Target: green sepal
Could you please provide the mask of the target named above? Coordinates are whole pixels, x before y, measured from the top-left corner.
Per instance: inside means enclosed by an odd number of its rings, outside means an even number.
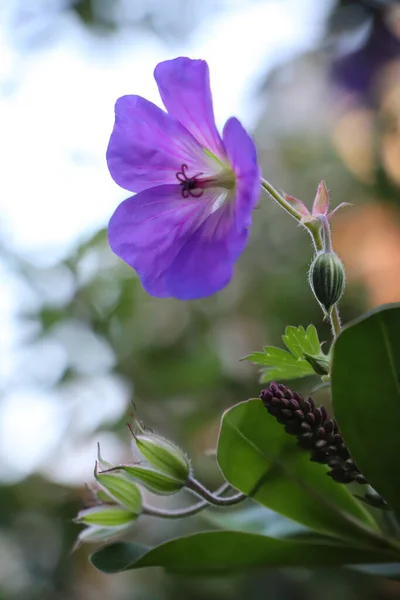
[[[169,495],[177,492],[184,487],[185,483],[169,475],[162,473],[147,465],[123,465],[113,468],[125,472],[148,489],[153,492],[160,495]]]
[[[83,523],[89,525],[96,525],[104,527],[114,527],[126,524],[127,523],[135,521],[137,515],[126,509],[113,505],[102,505],[93,507],[80,511],[75,521],[78,523]]]
[[[117,502],[132,513],[138,516],[141,512],[142,504],[142,498],[140,490],[134,482],[122,475],[107,473],[97,473],[96,470],[95,475],[96,481],[109,496],[113,500]]]
[[[135,436],[135,442],[138,450],[150,464],[162,473],[170,476],[184,484],[187,482],[190,472],[190,465],[188,460],[183,451],[181,450],[171,442],[160,436],[150,433],[145,432]]]

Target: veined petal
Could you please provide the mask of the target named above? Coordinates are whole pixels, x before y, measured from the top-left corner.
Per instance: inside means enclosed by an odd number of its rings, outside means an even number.
[[[316,217],[319,215],[327,215],[329,206],[329,198],[328,191],[326,186],[325,181],[322,180],[319,185],[317,191],[313,204],[312,211],[312,216]]]
[[[181,195],[181,189],[179,185],[164,185],[145,190],[119,204],[110,221],[108,231],[110,246],[115,253],[137,271],[143,286],[150,295],[161,297],[167,297],[171,295],[165,284],[165,273],[169,268],[185,242],[207,216],[208,204],[202,198],[197,199],[193,198],[183,199]]]
[[[168,60],[157,65],[154,74],[162,100],[169,114],[180,122],[189,130],[202,146],[210,151],[222,160],[225,154],[223,144],[215,124],[208,66],[204,60],[193,60],[182,56],[173,60]]]
[[[227,285],[233,276],[234,264],[246,245],[248,233],[246,229],[237,230],[233,204],[223,204],[220,208],[207,217],[202,224],[189,238],[175,257],[165,275],[166,285],[171,295],[176,298],[183,300],[189,300],[203,297],[213,294]]]
[[[173,184],[176,180],[176,173],[181,170],[183,164],[187,164],[189,172],[203,171],[207,175],[213,172],[212,162],[197,141],[185,127],[154,104],[139,96],[122,96],[117,100],[115,108],[115,122],[107,151],[107,162],[112,177],[120,186],[133,192],[138,192],[153,186],[164,184]]]
[[[243,227],[246,228],[250,225],[251,221],[252,212],[258,200],[261,191],[260,180],[260,171],[257,160],[256,149],[254,143],[241,124],[236,118],[231,118],[226,122],[223,132],[223,138],[228,156],[236,177],[236,193],[235,206],[237,226],[239,230]]]

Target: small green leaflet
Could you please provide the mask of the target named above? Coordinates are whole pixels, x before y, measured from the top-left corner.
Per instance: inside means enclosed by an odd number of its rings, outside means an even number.
[[[274,347],[265,346],[262,352],[255,352],[244,358],[262,367],[260,382],[265,383],[275,380],[286,380],[314,375],[316,372],[321,375],[329,373],[329,357],[322,352],[316,328],[312,325],[308,325],[307,330],[302,326],[297,327],[293,326],[286,327],[285,334],[281,337],[289,351]]]

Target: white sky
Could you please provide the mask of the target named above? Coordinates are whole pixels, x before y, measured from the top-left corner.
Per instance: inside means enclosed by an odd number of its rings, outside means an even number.
[[[105,225],[116,206],[128,194],[111,180],[105,162],[105,152],[113,122],[113,107],[117,97],[133,92],[161,104],[152,74],[157,62],[180,55],[206,59],[210,67],[217,123],[221,127],[229,116],[235,115],[250,129],[256,121],[258,112],[253,90],[269,68],[312,46],[321,35],[325,16],[332,3],[319,0],[267,0],[250,3],[238,0],[228,5],[229,10],[206,22],[187,45],[172,54],[161,41],[147,34],[133,36],[127,31],[103,42],[93,36],[71,16],[59,21],[50,43],[29,55],[21,55],[8,42],[7,20],[0,20],[0,89],[17,78],[17,86],[8,94],[0,95],[0,233],[4,244],[39,265],[52,266],[75,245]],[[40,388],[34,389],[16,383],[0,403],[0,478],[13,481],[38,468],[45,468],[52,477],[71,483],[90,479],[95,455],[95,441],[100,437],[107,439],[106,457],[120,451],[117,442],[110,436],[91,436],[100,423],[115,420],[124,412],[128,395],[121,382],[88,376],[86,388],[71,391],[72,402],[59,393]],[[19,357],[15,308],[22,287],[0,262],[0,275],[6,287],[0,298],[0,321],[3,325],[0,340],[0,376],[5,381],[14,376]],[[64,347],[44,349],[44,354],[62,362]],[[71,432],[66,425],[72,422],[84,422],[86,428],[68,439]],[[61,452],[53,453],[62,434],[66,438]],[[101,402],[98,394],[103,389]]]

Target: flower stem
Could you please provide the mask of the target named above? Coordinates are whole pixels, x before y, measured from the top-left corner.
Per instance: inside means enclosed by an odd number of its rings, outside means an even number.
[[[302,216],[267,180],[261,178],[261,185],[266,192],[289,214],[305,227],[311,235],[316,252],[323,249],[323,244],[320,232],[321,227],[319,223],[314,221],[306,222],[302,222]]]
[[[280,206],[293,217],[298,221],[300,221],[301,217],[299,214],[285,199],[267,180],[261,178],[261,185]]]
[[[186,508],[180,509],[162,509],[147,505],[143,503],[142,510],[142,514],[152,516],[163,518],[173,519],[182,518],[186,517],[191,516],[201,511],[210,506],[210,504],[206,501],[202,501]]]
[[[316,221],[303,222],[302,224],[308,231],[313,241],[314,246],[316,253],[324,250],[332,252],[331,236],[329,223],[326,217],[325,217],[324,221],[320,220]],[[278,204],[288,213],[299,222],[301,222],[301,216],[267,180],[261,178],[261,185]],[[338,308],[336,304],[331,311],[330,318],[331,328],[334,339],[338,336],[341,330],[341,322]],[[321,235],[321,228],[324,232],[324,239]],[[326,249],[330,247],[330,251]]]
[[[328,219],[325,215],[319,215],[318,218],[322,226],[323,236],[323,249],[325,253],[331,253],[333,252],[332,248],[331,231],[330,225]]]
[[[207,498],[191,506],[181,509],[162,509],[143,504],[142,509],[143,514],[150,516],[173,519],[188,517],[193,515],[207,508],[212,504],[222,506],[228,506],[239,502],[238,498],[239,494],[226,498],[219,497],[226,492],[231,487],[229,483],[226,483],[213,493],[208,490],[201,484],[195,480],[191,479],[189,483],[194,483],[195,490],[191,485],[187,486],[198,495],[201,495],[205,490]],[[244,497],[240,501],[247,497],[243,494],[240,495]],[[199,492],[199,487],[203,491]]]
[[[334,340],[340,334],[341,330],[341,323],[339,311],[337,304],[336,303],[332,309],[330,316],[330,321],[332,333]]]
[[[228,506],[240,503],[247,498],[247,495],[240,492],[232,496],[225,498],[223,498],[218,495],[213,493],[203,486],[200,482],[193,478],[189,478],[186,487],[197,495],[205,500],[209,503],[218,506]]]

